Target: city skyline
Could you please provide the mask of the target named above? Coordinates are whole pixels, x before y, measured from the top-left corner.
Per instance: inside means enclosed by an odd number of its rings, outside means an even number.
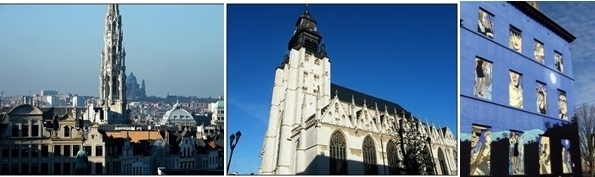
[[[369,95],[396,103],[425,122],[426,118],[430,124],[448,126],[457,137],[457,69],[457,13],[455,5],[403,5],[308,5],[309,14],[317,21],[317,31],[322,35],[331,64],[331,82]],[[283,61],[283,55],[288,52],[287,45],[295,28],[295,22],[305,9],[307,5],[228,5],[228,81],[227,132],[242,131],[242,136],[230,165],[230,173],[237,172],[241,174],[257,173],[262,160],[259,156],[263,147],[263,139],[268,123],[275,70]],[[432,42],[431,53],[425,46]],[[246,20],[247,16],[251,19],[268,19],[266,20]]]
[[[89,96],[98,96],[99,76],[103,35],[107,5],[2,5],[0,19],[3,24],[0,28],[3,32],[0,36],[0,58],[5,69],[0,70],[0,82],[12,84],[1,88],[5,96],[37,94],[42,90],[56,90],[61,93],[72,93]],[[134,73],[139,83],[143,78],[146,82],[147,96],[165,97],[168,93],[172,95],[208,97],[223,96],[224,69],[223,60],[223,20],[223,5],[120,5],[120,12],[122,16],[124,46],[126,50],[126,74]]]
[[[571,57],[572,61],[572,72],[575,80],[574,84],[575,90],[575,103],[578,105],[585,103],[586,104],[593,104],[595,100],[595,81],[595,70],[591,69],[595,66],[595,60],[591,59],[595,57],[595,51],[591,50],[595,40],[595,31],[589,29],[595,28],[595,16],[587,15],[590,14],[595,15],[595,13],[589,10],[595,8],[595,3],[591,2],[575,2],[571,3],[563,2],[538,2],[539,9],[558,24],[566,29],[577,38],[577,39],[570,44]],[[575,13],[577,12],[585,12],[583,13]]]

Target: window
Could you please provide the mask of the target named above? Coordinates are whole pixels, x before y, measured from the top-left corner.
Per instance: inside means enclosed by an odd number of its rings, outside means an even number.
[[[43,146],[42,144],[41,151],[41,156],[44,157],[48,157],[49,153],[49,146],[44,144]]]
[[[22,125],[21,129],[22,128],[21,136],[24,137],[29,137],[29,126],[28,124],[26,125]]]
[[[61,145],[54,145],[54,147],[53,152],[54,156],[61,156],[62,154],[61,149]]]
[[[494,33],[494,25],[493,27],[494,19],[494,15],[493,15],[486,11],[482,9],[479,9],[478,26],[478,32],[490,38],[493,38],[494,36],[493,31]]]
[[[397,145],[393,140],[389,140],[388,145],[387,143],[387,148],[386,153],[387,151],[387,157],[389,169],[389,174],[392,175],[399,175],[403,174],[404,170],[400,167],[399,163],[402,159],[399,158],[399,153]]]
[[[563,58],[562,54],[558,53],[560,52],[554,51],[554,56],[556,69],[560,72],[563,73],[564,69],[563,64]]]
[[[39,133],[39,125],[32,125],[32,135],[33,137],[37,137],[40,136]]]
[[[69,145],[64,145],[63,155],[66,156],[71,156],[71,155],[72,150],[71,152],[71,146]],[[79,145],[74,145],[77,146]],[[77,150],[78,152],[78,149]]]
[[[84,149],[87,154],[87,156],[91,156],[92,155],[91,151],[92,153],[92,147],[90,146],[84,146]],[[77,153],[76,151],[75,153]]]
[[[14,158],[19,157],[20,146],[16,145],[17,146],[12,146],[12,148],[11,157]]]
[[[522,80],[522,76],[521,74],[511,70],[512,71],[509,71],[510,80],[509,89],[509,105],[518,108],[522,109],[523,107],[523,97]]]
[[[550,154],[551,148],[550,139],[548,136],[540,135],[539,140],[539,163],[540,173],[538,174],[550,174],[552,173],[551,168],[551,161],[550,157],[551,153]]]
[[[438,151],[438,157],[440,168],[443,176],[444,175],[449,175],[448,167],[446,162],[446,158],[442,148],[439,148]]]
[[[12,128],[12,137],[19,137],[19,133],[20,129],[19,125],[13,125]]]
[[[63,172],[62,174],[67,175],[73,174],[72,173],[73,171],[71,170],[71,166],[74,166],[70,164],[72,163],[63,163],[63,169],[64,167]]]
[[[95,163],[95,171],[96,169],[95,173],[96,175],[103,174],[103,164],[101,163]]]
[[[490,157],[488,157],[490,153],[485,152],[491,152],[490,145],[492,141],[491,132],[491,127],[473,124],[472,126],[471,137],[471,159],[470,175],[474,176],[475,175],[490,175],[490,169],[491,171],[490,162]]]
[[[476,57],[475,62],[475,70],[474,91],[474,95],[477,97],[489,100],[491,100],[492,96],[491,94],[492,90],[492,64],[491,62],[479,57]]]
[[[31,157],[39,157],[39,146],[37,145],[32,145],[31,148]]]
[[[540,63],[544,64],[545,56],[544,48],[543,43],[542,43],[537,40],[535,40],[534,43],[534,56],[535,60],[539,62]]]
[[[10,169],[8,164],[2,164],[0,168],[0,175],[6,175],[11,174],[9,173]]]
[[[103,146],[95,146],[95,156],[103,156]]]
[[[70,127],[66,126],[64,128],[64,137],[70,137]]]
[[[536,96],[536,104],[537,112],[541,114],[546,114],[547,112],[547,88],[545,84],[541,82],[537,81]]]
[[[9,146],[2,146],[1,149],[2,153],[1,151],[1,155],[0,158],[1,156],[4,160],[5,159],[9,158]]]
[[[29,174],[37,175],[40,169],[39,168],[39,164],[34,162],[34,163],[31,164],[31,173]]]
[[[41,173],[39,174],[43,175],[47,175],[51,174],[49,172],[49,164],[47,163],[41,163],[41,170],[40,168]]]
[[[509,47],[515,51],[519,52],[520,54],[522,51],[522,40],[521,31],[518,29],[512,26],[510,26],[510,32]]]
[[[558,101],[559,115],[558,117],[563,120],[569,120],[568,117],[567,113],[568,113],[567,107],[567,103],[566,92],[561,90],[558,90]]]
[[[22,163],[21,166],[21,174],[26,174],[24,175],[29,174],[30,174],[29,164],[27,163]]]
[[[363,150],[364,164],[365,175],[378,175],[378,171],[376,153],[374,141],[372,140],[370,136],[369,136],[364,139],[362,150]]]
[[[524,151],[524,146],[525,142],[523,142],[523,132],[520,131],[510,130],[509,139],[509,155],[510,165],[509,174],[512,175],[524,175]]]
[[[346,147],[346,143],[344,137],[341,133],[337,132],[336,132],[332,134],[330,144],[330,155],[331,157],[329,163],[330,161],[330,174],[333,175],[345,175],[347,174]]]
[[[21,146],[21,157],[30,157],[29,151],[29,147],[25,146]]]

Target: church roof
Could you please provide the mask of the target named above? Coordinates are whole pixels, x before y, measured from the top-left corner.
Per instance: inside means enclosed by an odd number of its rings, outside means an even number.
[[[182,108],[182,106],[178,103],[176,103],[172,109],[167,111],[164,115],[161,121],[161,124],[165,124],[169,122],[174,123],[187,123],[196,124],[196,122],[193,117],[189,112]]]
[[[363,105],[365,99],[368,107],[374,109],[376,103],[379,111],[384,112],[385,110],[385,104],[388,112],[393,114],[395,109],[400,116],[404,111],[407,117],[411,116],[411,112],[408,111],[399,105],[395,103],[379,98],[359,92],[339,85],[332,83],[331,86],[331,90],[334,94],[336,93],[340,101],[345,102],[351,103],[353,98],[356,105],[361,106]]]
[[[132,72],[131,72],[129,76],[127,78],[126,82],[129,83],[137,83],[137,79]]]

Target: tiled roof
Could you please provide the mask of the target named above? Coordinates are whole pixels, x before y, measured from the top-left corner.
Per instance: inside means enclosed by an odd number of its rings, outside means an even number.
[[[119,138],[125,138],[130,135],[131,141],[132,142],[138,142],[141,140],[152,140],[163,139],[159,132],[157,131],[106,131],[106,133],[108,137]]]

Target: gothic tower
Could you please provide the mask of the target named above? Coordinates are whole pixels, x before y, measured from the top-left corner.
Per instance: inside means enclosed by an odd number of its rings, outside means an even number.
[[[288,46],[289,54],[284,56],[283,61],[280,66],[276,68],[269,122],[263,146],[261,167],[259,170],[260,174],[295,174],[296,170],[295,163],[291,160],[304,151],[294,151],[297,144],[292,138],[292,131],[302,131],[305,125],[305,121],[312,116],[319,116],[317,113],[321,108],[329,103],[331,98],[330,65],[330,61],[326,54],[325,44],[321,42],[322,36],[318,32],[316,26],[317,22],[312,17],[307,8],[304,12],[298,19],[295,24],[296,27],[294,33],[289,42]],[[303,139],[298,142],[304,142]]]
[[[103,108],[104,113],[100,123],[125,123],[127,116],[126,84],[125,65],[125,57],[126,53],[123,44],[122,20],[119,12],[119,8],[117,4],[110,4],[108,7],[105,23],[104,40],[104,46],[101,55],[100,83],[99,92],[99,106]]]

